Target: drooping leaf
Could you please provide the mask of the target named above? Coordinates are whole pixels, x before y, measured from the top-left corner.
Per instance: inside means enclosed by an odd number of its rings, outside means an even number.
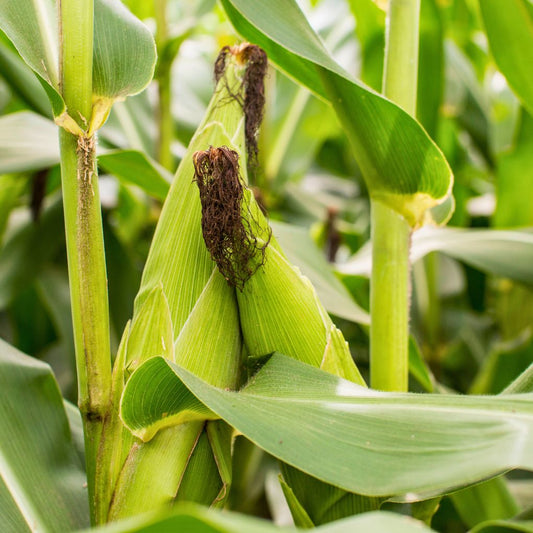
[[[52,121],[30,111],[22,111],[0,117],[0,173],[25,172],[44,169],[59,163],[59,147],[56,127]],[[114,175],[124,183],[138,186],[151,196],[160,200],[164,200],[169,189],[172,175],[144,153],[136,150],[114,150],[101,152],[98,157],[98,163],[105,171]]]
[[[511,468],[533,469],[533,452],[528,444],[533,432],[533,396],[529,394],[491,397],[477,397],[381,393],[366,389],[276,353],[240,392],[230,392],[212,387],[178,366],[159,358],[153,358],[137,370],[136,379],[145,386],[135,386],[135,395],[126,387],[122,404],[128,404],[132,419],[125,418],[125,423],[157,423],[163,414],[172,415],[173,395],[183,394],[184,383],[202,402],[248,438],[276,457],[322,480],[350,491],[377,496],[409,493],[412,499],[421,499],[484,479]],[[158,387],[165,387],[165,396],[160,396],[149,384],[158,375]]]
[[[118,151],[107,152],[98,156],[98,163],[105,171],[114,175],[124,182],[138,186],[151,196],[162,201],[164,200],[169,189],[172,176],[168,171],[149,158],[146,154],[133,150],[116,150]]]
[[[188,504],[182,505],[170,511],[166,510],[155,513],[148,513],[142,516],[107,525],[97,530],[102,533],[167,533],[171,531],[187,531],[187,533],[240,533],[245,531],[249,533],[275,533],[281,531],[292,533],[299,531],[295,528],[289,527],[281,529],[273,524],[261,519],[227,511],[222,512]],[[344,533],[348,531],[377,531],[400,533],[430,533],[434,531],[422,523],[407,516],[403,516],[390,512],[381,511],[368,513],[338,521],[316,528],[316,533]]]
[[[470,528],[489,520],[500,520],[512,518],[519,513],[520,509],[510,492],[506,482],[505,477],[501,476],[468,488],[462,490],[450,495],[450,498],[463,521]]]
[[[46,94],[33,72],[24,62],[18,54],[6,43],[10,42],[2,35],[0,38],[0,74],[13,92],[34,111],[48,118],[52,116],[50,105]]]
[[[155,45],[150,31],[117,0],[96,0],[93,64],[93,94],[97,118],[93,120],[95,128],[99,127],[106,118],[113,101],[140,92],[152,79],[156,58]],[[54,115],[58,118],[65,110],[65,104],[60,92],[58,17],[58,6],[54,0],[2,0],[0,4],[0,27],[12,42],[24,60],[38,75],[52,104]]]
[[[533,62],[533,6],[529,0],[506,0],[504,10],[500,1],[496,0],[480,0],[479,4],[491,50],[498,66],[507,79],[510,85],[522,101],[531,114],[533,111],[533,80],[531,76],[531,66]]]
[[[0,524],[10,519],[12,524],[25,524],[25,529],[33,531],[66,531],[87,526],[89,522],[88,502],[84,471],[75,450],[61,396],[54,378],[48,366],[19,352],[0,339],[0,386],[3,396],[0,406],[0,476],[3,481],[0,485]]]
[[[132,433],[145,441],[149,441],[157,431],[169,426],[182,424],[186,422],[209,419],[214,420],[220,418],[212,412],[197,400],[195,396],[185,387],[177,389],[172,387],[164,373],[158,376],[154,373],[152,377],[155,386],[144,394],[143,391],[146,386],[145,374],[138,372],[134,372],[127,383],[128,394],[124,395],[121,405],[121,416]],[[130,400],[130,396],[135,397],[144,395],[149,403],[149,411],[141,413],[137,410],[137,405]],[[166,401],[160,402],[163,397],[172,398],[171,402]],[[155,364],[151,364],[148,368],[152,368]],[[155,358],[158,362],[161,358]]]
[[[533,520],[527,520],[521,521],[517,520],[496,520],[484,522],[475,527],[471,531],[471,533],[533,533]]]
[[[52,205],[45,209],[38,221],[28,221],[10,235],[0,253],[0,308],[4,307],[14,299],[18,292],[31,285],[35,279],[41,267],[48,262],[64,243],[63,214],[61,202],[56,198]]]
[[[273,62],[288,74],[320,96],[330,101],[354,149],[354,154],[367,182],[367,186],[372,196],[388,204],[405,216],[412,226],[422,224],[429,209],[443,202],[450,193],[452,178],[450,169],[442,154],[418,123],[396,105],[355,82],[331,57],[304,17],[296,2],[285,0],[247,2],[243,0],[221,0],[233,26],[246,38],[262,47]]]
[[[57,136],[57,130],[53,122],[35,113],[28,111],[22,111],[0,117],[0,173],[23,172],[42,169],[57,164],[59,160],[59,146]]]
[[[413,234],[411,248],[411,261],[415,262],[431,252],[439,251],[481,270],[529,284],[533,284],[533,271],[530,266],[533,260],[533,233],[525,231],[512,231],[477,229],[439,228],[425,227]],[[369,246],[363,248],[350,261],[336,266],[339,271],[346,274],[361,275],[369,276],[371,269],[371,251]]]

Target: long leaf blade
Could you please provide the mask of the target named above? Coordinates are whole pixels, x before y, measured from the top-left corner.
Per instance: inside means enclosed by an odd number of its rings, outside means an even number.
[[[124,401],[131,402],[138,417],[148,417],[154,399],[165,412],[170,401],[158,397],[155,390],[150,391],[150,381],[155,374],[170,385],[178,390],[186,385],[198,399],[248,438],[276,457],[318,478],[350,491],[368,495],[383,496],[410,493],[410,498],[419,499],[478,481],[515,467],[533,469],[533,449],[528,445],[533,435],[533,394],[491,397],[469,397],[450,395],[425,395],[380,393],[366,389],[281,355],[275,355],[239,393],[214,388],[178,366],[160,359],[152,359],[137,371],[145,382],[145,388],[135,388],[140,394],[133,398],[126,386]]]
[[[0,514],[7,512],[12,516],[14,503],[20,515],[18,523],[23,521],[31,531],[67,531],[88,525],[89,515],[84,473],[74,448],[61,396],[56,382],[48,366],[21,353],[0,339],[0,387],[4,396],[0,405],[0,473],[6,490],[0,490],[4,496],[8,490],[11,501],[0,500]]]
[[[262,47],[276,65],[321,97],[330,101],[354,149],[354,154],[366,180],[369,191],[372,195],[389,204],[407,218],[412,225],[423,224],[427,210],[441,203],[449,196],[452,183],[451,171],[441,152],[418,123],[396,105],[357,83],[333,60],[309,25],[295,2],[286,0],[261,0],[251,3],[244,0],[222,0],[223,5],[234,27],[246,38]],[[438,222],[444,222],[450,213],[448,208],[445,213],[440,213]]]

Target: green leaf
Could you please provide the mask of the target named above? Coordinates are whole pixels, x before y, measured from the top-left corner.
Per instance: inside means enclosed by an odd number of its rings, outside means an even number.
[[[504,477],[498,477],[488,481],[462,490],[449,496],[464,523],[471,528],[485,521],[511,518],[518,514],[520,508],[509,491]]]
[[[505,228],[524,226],[533,226],[533,211],[529,200],[529,195],[523,192],[533,190],[533,173],[531,169],[533,165],[533,117],[523,110],[518,130],[516,142],[513,149],[501,155],[497,162],[497,175],[496,179],[497,189],[497,200],[493,223],[494,227]]]
[[[415,262],[431,252],[438,251],[464,262],[482,271],[513,279],[528,284],[533,284],[533,272],[531,265],[533,258],[533,233],[524,231],[512,231],[477,229],[439,228],[426,227],[413,234],[411,248],[411,262]],[[343,274],[362,275],[370,276],[371,267],[371,252],[370,247],[365,247],[347,262],[336,266]]]
[[[93,68],[93,90],[95,111],[92,121],[96,127],[100,126],[106,118],[113,101],[138,93],[145,88],[152,78],[156,59],[155,45],[150,31],[117,0],[95,0],[95,22]],[[65,104],[61,96],[60,87],[57,4],[54,0],[0,0],[0,27],[16,47],[21,56],[40,78],[51,102],[55,116],[59,117],[65,110]]]
[[[145,381],[147,387],[135,387],[135,394],[126,386],[123,401],[131,405],[131,412],[148,423],[158,423],[157,410],[171,414],[175,394],[183,394],[184,382],[198,399],[248,438],[272,455],[322,480],[348,490],[368,495],[385,496],[409,493],[412,500],[418,500],[490,477],[511,468],[533,469],[533,450],[527,444],[533,435],[533,394],[487,397],[377,393],[276,353],[239,393],[212,387],[182,368],[160,358],[151,359],[137,370],[136,379]],[[159,388],[165,387],[165,395],[158,396],[148,383],[157,377]]]
[[[113,99],[121,99],[141,92],[152,79],[156,60],[155,44],[151,33],[147,27],[142,23],[120,2],[116,0],[95,0],[95,27],[93,81],[93,94],[97,97],[101,97]]]
[[[293,490],[291,488],[283,479],[280,474],[279,480],[282,490],[290,510],[294,522],[297,527],[303,529],[310,529],[316,527],[304,508],[295,495]]]
[[[376,90],[381,89],[384,57],[383,51],[385,46],[385,21],[386,13],[372,0],[349,0],[350,9],[356,20],[356,25],[355,32],[362,49],[362,62],[361,77],[363,81]]]
[[[518,393],[533,392],[533,362],[529,367],[522,372],[502,393],[511,394]]]
[[[143,372],[134,372],[128,381],[126,387],[127,392],[123,396],[121,404],[121,418],[132,433],[143,441],[149,441],[160,429],[198,420],[215,420],[220,418],[199,402],[195,396],[185,387],[175,387],[173,382],[169,378],[166,365],[161,357],[154,357],[142,365]],[[136,399],[142,396],[146,402],[146,410],[140,411],[136,403]]]
[[[533,340],[529,328],[523,332],[526,333],[506,342],[498,342],[493,345],[483,361],[480,369],[472,383],[468,393],[475,394],[497,394],[501,392],[531,364],[533,349]],[[515,391],[518,392],[527,392],[525,391]]]
[[[35,113],[28,111],[22,111],[0,117],[0,173],[25,172],[47,168],[59,162],[59,148],[57,136],[57,129],[53,122]]]
[[[119,178],[122,182],[138,186],[151,196],[163,201],[168,193],[172,176],[169,172],[142,152],[131,150],[118,150],[107,152],[98,156],[98,163],[105,171],[114,175]]]
[[[493,521],[488,521],[480,524],[471,530],[471,533],[514,533],[518,532],[529,533],[533,533],[533,520],[520,521],[516,520],[495,520]]]
[[[323,482],[285,464],[281,464],[281,471],[284,479],[300,506],[305,510],[313,524],[319,525],[350,516],[367,512],[378,510],[386,498],[380,497],[370,497],[347,492],[332,485]],[[294,509],[291,505],[291,511],[294,515]],[[288,493],[284,488],[284,494]]]
[[[43,265],[53,257],[64,243],[63,214],[61,200],[57,198],[42,214],[38,222],[28,221],[12,233],[2,249],[0,256],[0,308],[4,308],[16,297],[18,293],[33,283]]]
[[[9,217],[13,209],[18,203],[21,195],[27,187],[29,179],[28,177],[14,174],[4,174],[0,176],[0,244],[2,243],[5,231],[8,223]]]
[[[533,6],[529,0],[506,0],[504,10],[499,0],[480,0],[480,8],[491,50],[495,60],[499,68],[508,80],[509,84],[529,111],[533,114],[533,79],[531,75],[531,66],[533,62]]]
[[[19,352],[0,339],[0,386],[3,396],[0,407],[0,476],[3,481],[0,485],[0,524],[12,520],[13,524],[25,524],[24,530],[57,531],[67,531],[88,525],[89,515],[85,476],[81,464],[74,448],[61,396],[54,378],[48,366]]]
[[[297,529],[292,527],[280,528],[264,520],[228,511],[222,512],[188,504],[179,506],[174,509],[151,513],[116,523],[106,525],[98,530],[101,533],[167,533],[171,531],[185,531],[189,533],[268,533],[278,533],[282,531],[289,533],[297,533]],[[376,531],[400,533],[430,533],[434,531],[418,521],[408,517],[389,512],[372,512],[334,522],[314,529],[318,533],[344,533],[348,531]]]
[[[58,67],[59,62],[56,6],[54,0],[1,0],[0,5],[0,26],[15,46],[23,59],[51,88],[58,89],[60,80]]]
[[[413,336],[409,336],[409,372],[427,392],[433,392],[434,388],[433,382],[433,378],[423,358],[417,343]]]
[[[221,0],[233,26],[246,38],[262,47],[277,66],[321,97],[330,101],[353,146],[355,157],[365,177],[368,189],[373,197],[387,203],[407,218],[411,225],[415,226],[423,223],[427,210],[444,201],[451,191],[452,179],[451,171],[441,152],[416,121],[396,105],[355,82],[330,56],[294,1],[282,0],[262,0],[251,3],[244,0]]]
[[[0,36],[0,72],[5,81],[14,93],[34,111],[49,118],[51,117],[51,110],[47,95],[31,70],[11,47],[7,45],[7,40],[4,36]],[[5,39],[6,43],[1,42]]]
[[[59,163],[59,147],[56,128],[53,122],[31,111],[22,111],[0,117],[0,173],[25,172],[44,169]],[[160,200],[165,200],[172,180],[172,175],[144,153],[136,150],[112,150],[99,154],[98,163],[105,171],[114,175],[124,183],[138,186],[151,196]]]

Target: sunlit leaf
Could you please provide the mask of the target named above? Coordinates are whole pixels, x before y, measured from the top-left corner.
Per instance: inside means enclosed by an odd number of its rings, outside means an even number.
[[[93,95],[101,119],[105,118],[113,101],[140,92],[151,80],[156,60],[155,45],[150,31],[117,0],[95,0],[95,23],[93,65]],[[0,26],[15,46],[24,60],[39,76],[50,99],[55,117],[60,115],[66,110],[60,91],[58,19],[57,6],[55,0],[1,0],[0,5]],[[98,119],[96,126],[101,125]]]
[[[275,533],[281,531],[289,533],[295,533],[300,530],[292,527],[280,528],[264,520],[253,517],[227,511],[223,512],[191,505],[182,505],[173,510],[147,514],[139,517],[107,525],[97,531],[104,533],[167,533],[171,531],[187,531],[187,533],[241,533],[245,531],[249,533]],[[388,512],[380,511],[360,515],[341,520],[316,528],[316,533],[344,533],[348,531],[377,531],[400,533],[430,533],[434,531],[420,522],[409,517]]]
[[[23,172],[42,169],[57,164],[59,160],[59,148],[56,128],[53,122],[35,113],[28,111],[22,111],[0,117],[0,173]]]
[[[137,370],[136,379],[145,385],[135,387],[135,395],[126,387],[122,403],[127,402],[136,420],[156,423],[163,415],[170,416],[174,397],[187,386],[197,398],[248,438],[274,456],[322,480],[354,492],[377,496],[410,493],[409,499],[420,499],[488,478],[511,468],[533,469],[533,450],[527,445],[533,434],[533,396],[528,394],[491,397],[468,397],[456,395],[428,395],[381,393],[369,390],[281,355],[274,355],[240,392],[232,392],[212,387],[183,369],[161,358],[153,358]],[[165,387],[165,395],[159,395],[150,384],[156,375],[159,388]]]
[[[480,0],[480,6],[491,50],[498,66],[506,77],[510,85],[531,113],[533,113],[533,79],[531,75],[531,66],[533,62],[533,6],[529,0],[506,0],[504,10],[500,0]]]
[[[427,210],[440,203],[449,195],[452,181],[451,171],[441,152],[418,123],[396,105],[355,82],[331,57],[304,17],[296,2],[285,0],[262,0],[251,3],[244,0],[221,0],[225,10],[236,29],[246,38],[262,47],[272,61],[288,74],[320,96],[330,101],[354,149],[354,155],[365,177],[368,188],[372,196],[390,205],[405,216],[412,225],[422,224]]]
[[[512,231],[477,229],[439,228],[426,227],[414,233],[411,248],[411,261],[415,262],[431,252],[439,251],[464,262],[484,272],[488,272],[529,284],[533,284],[533,271],[531,267],[533,259],[533,233],[524,231]],[[363,275],[369,276],[371,269],[371,252],[370,247],[365,247],[346,263],[337,265],[339,271],[346,274]]]
[[[88,503],[84,471],[74,448],[60,392],[48,366],[19,352],[0,339],[0,386],[3,396],[0,406],[0,505],[0,523],[26,526],[21,530],[67,531],[88,525],[89,519]]]

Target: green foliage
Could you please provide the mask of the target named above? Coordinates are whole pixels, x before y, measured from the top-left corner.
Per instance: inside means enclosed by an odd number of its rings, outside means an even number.
[[[533,393],[532,157],[531,0],[421,0],[416,118],[381,95],[387,21],[386,2],[367,0],[231,0],[192,2],[94,0],[94,33],[89,19],[61,19],[76,42],[92,34],[95,42],[81,52],[88,62],[71,61],[65,88],[56,0],[0,0],[0,285],[0,457],[0,530],[5,531],[75,531],[102,523],[101,531],[271,532],[286,524],[323,531],[531,532]],[[410,298],[409,326],[401,328],[409,344],[409,393],[380,393],[353,383],[369,383],[369,280],[372,268],[370,203],[386,204],[403,223],[412,266],[400,261],[413,283],[400,287]],[[267,211],[272,234],[265,262],[242,288],[229,287],[205,247],[193,154],[224,145],[238,153],[242,181],[250,184],[242,214],[257,231],[260,246],[270,232],[258,206]],[[266,107],[259,137],[258,166],[247,165],[241,65],[239,61],[213,92],[212,63],[222,45],[240,44],[240,36],[265,49],[270,62],[265,88]],[[96,175],[80,172],[76,138],[61,132],[61,153],[55,123],[80,136],[98,130],[99,193]],[[101,341],[92,377],[104,403],[88,409],[80,337]],[[99,258],[100,289],[93,290],[97,262],[71,263],[91,247]],[[88,0],[62,0],[62,7],[93,10]],[[76,400],[76,360],[78,365],[81,409],[73,405]],[[448,220],[448,228],[415,227]],[[76,196],[89,174],[92,185]],[[400,312],[392,306],[380,312],[398,316]],[[59,188],[68,201],[61,209]],[[76,311],[82,297],[88,305]]]

